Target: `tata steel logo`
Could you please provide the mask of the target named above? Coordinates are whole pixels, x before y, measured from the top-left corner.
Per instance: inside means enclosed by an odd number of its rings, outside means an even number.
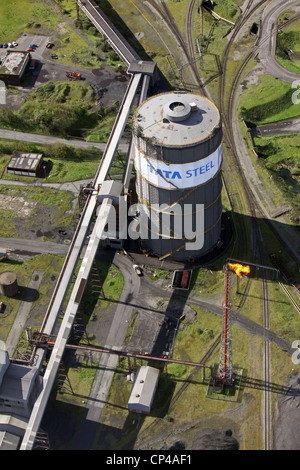
[[[214,168],[215,166],[212,161],[211,161],[197,168],[186,170],[184,174],[182,174],[178,171],[163,170],[159,168],[155,169],[149,164],[147,165],[149,170],[151,174],[155,173],[153,174],[159,175],[168,179],[173,180],[185,178],[198,177],[196,176],[204,174]]]
[[[205,183],[214,177],[218,172],[221,167],[222,161],[222,148],[221,144],[213,153],[199,160],[187,163],[169,163],[165,161],[155,159],[144,154],[143,152],[136,148],[134,164],[137,171],[146,181],[155,186],[165,189],[186,189],[198,186]]]

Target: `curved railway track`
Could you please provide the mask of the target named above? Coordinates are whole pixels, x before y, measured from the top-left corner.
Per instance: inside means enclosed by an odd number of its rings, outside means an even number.
[[[197,86],[202,86],[201,79],[195,59],[195,55],[192,31],[192,22],[194,10],[197,3],[196,0],[192,0],[189,4],[186,19],[187,45],[170,11],[164,1],[158,5],[154,0],[149,0],[152,5],[160,14],[167,23],[170,29],[176,38],[189,64],[194,76]],[[226,140],[229,140],[240,175],[242,179],[247,196],[249,209],[255,220],[257,207],[253,196],[242,171],[239,164],[238,152],[234,144],[232,125],[233,103],[236,90],[243,72],[251,59],[255,56],[257,50],[255,47],[248,55],[240,67],[236,75],[231,87],[225,121],[224,122]],[[228,59],[231,46],[242,27],[258,8],[264,4],[267,0],[263,0],[251,9],[254,0],[249,0],[246,8],[243,14],[237,22],[232,35],[226,47],[222,62],[223,75],[221,76],[219,88],[220,94],[220,108],[224,113],[224,90],[226,74],[226,64]],[[264,317],[264,327],[269,328],[269,314],[267,284],[263,279]],[[266,394],[265,401],[265,442],[267,447],[270,448],[269,438],[270,434],[267,416],[269,416],[270,405],[267,400],[268,394]],[[176,394],[171,401],[170,407],[174,406],[177,400],[188,386],[191,379],[198,369],[195,369],[190,375],[185,383]],[[69,261],[69,254],[73,250],[75,241],[81,224],[81,220],[77,227],[72,242],[58,281],[56,285],[59,286],[59,281],[65,270],[64,267]],[[265,378],[269,382],[269,342],[265,340]],[[204,364],[221,340],[219,335],[201,360]],[[43,331],[48,315],[46,313],[41,329]],[[246,295],[244,295],[239,307],[240,308],[245,300]],[[87,206],[92,195],[89,195],[85,205]],[[51,309],[52,305],[50,301],[47,312]],[[251,284],[249,282],[246,288],[247,292]],[[55,297],[56,293],[55,291],[51,300]],[[97,173],[98,174],[101,166],[101,163]]]
[[[225,117],[224,125],[226,130],[225,134],[225,138],[231,149],[239,176],[243,186],[246,195],[249,213],[252,218],[252,227],[253,247],[257,247],[257,252],[252,254],[259,257],[261,264],[263,264],[264,252],[264,248],[261,239],[260,228],[257,216],[265,217],[265,215],[257,202],[246,177],[240,165],[238,150],[235,143],[233,128],[234,101],[241,78],[250,60],[254,58],[258,52],[258,48],[257,41],[251,52],[246,56],[234,78],[229,94],[227,111],[224,110],[224,103],[225,71],[230,49],[234,39],[238,35],[238,30],[235,30],[226,48],[222,63],[223,70],[223,74],[220,81],[219,92],[220,105]],[[263,394],[263,445],[265,450],[269,450],[272,448],[271,437],[271,394],[268,389],[264,389]],[[263,324],[266,329],[270,329],[269,294],[266,273],[264,273],[262,279],[263,311]],[[270,366],[271,362],[270,355],[270,342],[264,338],[263,351],[263,374],[265,383],[270,383]],[[250,1],[245,13],[239,23],[239,29],[244,25],[247,20],[266,1],[261,1],[257,6],[252,9],[248,8],[254,2]],[[281,28],[293,22],[297,17],[295,16],[284,24]],[[249,290],[250,286],[250,278],[245,289]],[[291,250],[282,239],[282,241],[286,249]],[[292,304],[296,305],[294,299]]]
[[[235,144],[232,122],[233,114],[234,99],[243,73],[250,61],[258,52],[257,41],[254,47],[244,60],[238,70],[235,76],[230,90],[227,109],[225,111],[224,95],[226,75],[226,66],[228,61],[230,50],[239,32],[245,24],[259,8],[265,4],[267,0],[261,0],[258,4],[253,7],[253,0],[249,0],[245,10],[238,20],[227,44],[222,59],[222,73],[219,83],[219,104],[220,110],[223,115],[224,131],[224,139],[232,153],[240,177],[245,191],[249,214],[252,219],[252,239],[254,252],[253,256],[257,257],[261,260],[264,256],[264,250],[261,241],[260,227],[257,216],[264,216],[261,209],[256,200],[240,164],[238,150]],[[188,7],[186,18],[187,48],[187,53],[194,76],[198,84],[202,87],[201,78],[195,60],[195,54],[194,50],[192,21],[196,0],[191,0]],[[264,390],[263,401],[263,441],[264,449],[268,450],[272,448],[271,441],[271,396],[269,390]],[[269,329],[270,325],[269,303],[267,278],[263,276],[262,281],[263,307],[263,323],[265,328]],[[268,340],[264,338],[263,365],[264,380],[266,384],[270,382],[270,344]],[[173,398],[170,404],[170,410],[184,391],[189,386],[189,381],[196,371],[193,371],[188,378],[186,383],[181,387]],[[250,288],[251,280],[249,279],[247,283],[245,291],[239,305],[239,309],[243,306]],[[243,228],[243,239],[247,240],[248,236],[245,225]],[[285,26],[296,19],[295,18],[285,23]],[[203,94],[207,95],[204,88],[202,89]],[[241,252],[239,257],[243,259]]]

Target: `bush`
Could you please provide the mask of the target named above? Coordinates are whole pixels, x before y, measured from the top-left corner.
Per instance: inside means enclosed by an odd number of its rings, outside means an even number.
[[[173,363],[175,364],[170,364],[168,367],[168,373],[173,376],[178,378],[182,376],[186,372],[187,368],[184,364],[179,364]]]

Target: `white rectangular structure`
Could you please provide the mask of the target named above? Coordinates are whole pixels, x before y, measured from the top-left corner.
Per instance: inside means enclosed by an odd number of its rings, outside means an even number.
[[[147,366],[141,366],[138,370],[135,380],[133,384],[128,402],[128,409],[133,412],[145,414],[150,414],[151,408],[155,394],[159,378],[159,369]]]

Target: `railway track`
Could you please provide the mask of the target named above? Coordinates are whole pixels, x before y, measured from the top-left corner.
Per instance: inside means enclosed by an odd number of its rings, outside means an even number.
[[[224,124],[225,130],[225,137],[227,144],[231,149],[242,184],[246,195],[249,213],[252,218],[252,231],[253,245],[258,247],[258,252],[254,254],[260,258],[261,264],[264,257],[264,249],[261,238],[260,229],[257,216],[265,216],[255,198],[243,171],[240,165],[238,151],[235,142],[232,123],[233,122],[234,100],[242,75],[250,61],[255,57],[258,52],[258,46],[259,38],[251,52],[245,58],[234,78],[230,91],[227,110],[224,109],[225,105],[224,102],[225,72],[231,46],[240,29],[256,10],[266,2],[262,1],[254,8],[249,9],[253,2],[250,0],[244,14],[232,36],[226,48],[222,63],[223,71],[223,75],[220,80],[219,93],[220,106],[225,118]],[[265,450],[269,450],[272,448],[271,439],[271,393],[266,387],[263,391],[263,445]],[[262,279],[263,307],[263,324],[266,329],[270,329],[270,323],[269,300],[267,279],[265,272]],[[270,351],[270,342],[264,338],[263,351],[263,369],[264,383],[270,383],[270,368],[271,364]],[[297,15],[279,27],[283,28],[287,26],[297,18]],[[299,308],[287,291],[287,289],[283,286],[286,293],[294,305]],[[284,247],[288,248],[285,242]]]
[[[180,388],[174,395],[171,400],[168,408],[168,412],[172,411],[173,408],[178,400],[181,396],[186,390],[190,384],[193,378],[199,371],[199,367],[195,367],[193,370],[185,380],[183,384]],[[218,345],[220,344],[221,334],[219,334],[201,359],[201,363],[205,364],[213,353]],[[160,418],[158,418],[151,422],[149,426],[144,430],[142,436],[141,434],[141,439],[143,439],[143,435],[147,435],[147,434],[156,424],[160,422]]]
[[[271,426],[271,391],[265,387],[263,390],[263,442],[264,450],[272,450],[271,437],[272,433]],[[263,303],[263,325],[266,329],[270,330],[270,316],[269,305],[268,286],[267,281],[266,274],[264,271],[262,281]],[[264,383],[268,384],[271,382],[270,365],[271,367],[270,345],[270,341],[264,337],[263,352],[263,377]]]
[[[251,17],[262,5],[268,1],[266,0],[261,0],[258,4],[251,8],[254,0],[249,0],[249,1],[243,14],[239,17],[233,30],[230,38],[225,48],[221,63],[222,67],[222,74],[220,78],[219,85],[219,107],[222,113],[226,112],[225,111],[224,98],[224,94],[226,75],[226,68],[229,56],[230,50],[237,36],[242,28],[245,24]]]
[[[288,290],[282,282],[279,282],[279,284],[289,299],[290,301],[293,305],[297,311],[299,314],[300,312],[300,308],[299,306],[292,296],[289,292]]]
[[[225,110],[224,95],[226,72],[226,68],[231,46],[240,30],[246,22],[259,7],[263,5],[264,1],[260,2],[257,6],[251,9],[253,2],[250,0],[245,11],[243,16],[238,23],[227,45],[222,62],[223,75],[221,77],[219,87],[219,96],[220,106],[224,117],[225,139],[234,159],[236,168],[241,182],[245,192],[249,214],[252,221],[252,244],[253,257],[257,255],[261,261],[263,254],[263,247],[261,243],[260,229],[257,217],[259,210],[258,210],[256,201],[240,164],[238,150],[235,142],[233,128],[234,99],[243,73],[251,59],[255,57],[258,50],[255,46],[244,60],[234,78],[231,87],[228,100],[227,108]],[[268,390],[263,390],[263,446],[265,450],[271,449],[271,397]],[[270,381],[270,345],[268,340],[264,338],[263,351],[263,375],[265,383]],[[263,321],[264,327],[268,328],[269,322],[269,304],[267,280],[263,277],[262,281],[263,303]],[[243,240],[248,240],[245,224],[242,225],[243,235]],[[239,251],[246,248],[240,244]],[[250,279],[247,285],[248,291],[250,288]]]

